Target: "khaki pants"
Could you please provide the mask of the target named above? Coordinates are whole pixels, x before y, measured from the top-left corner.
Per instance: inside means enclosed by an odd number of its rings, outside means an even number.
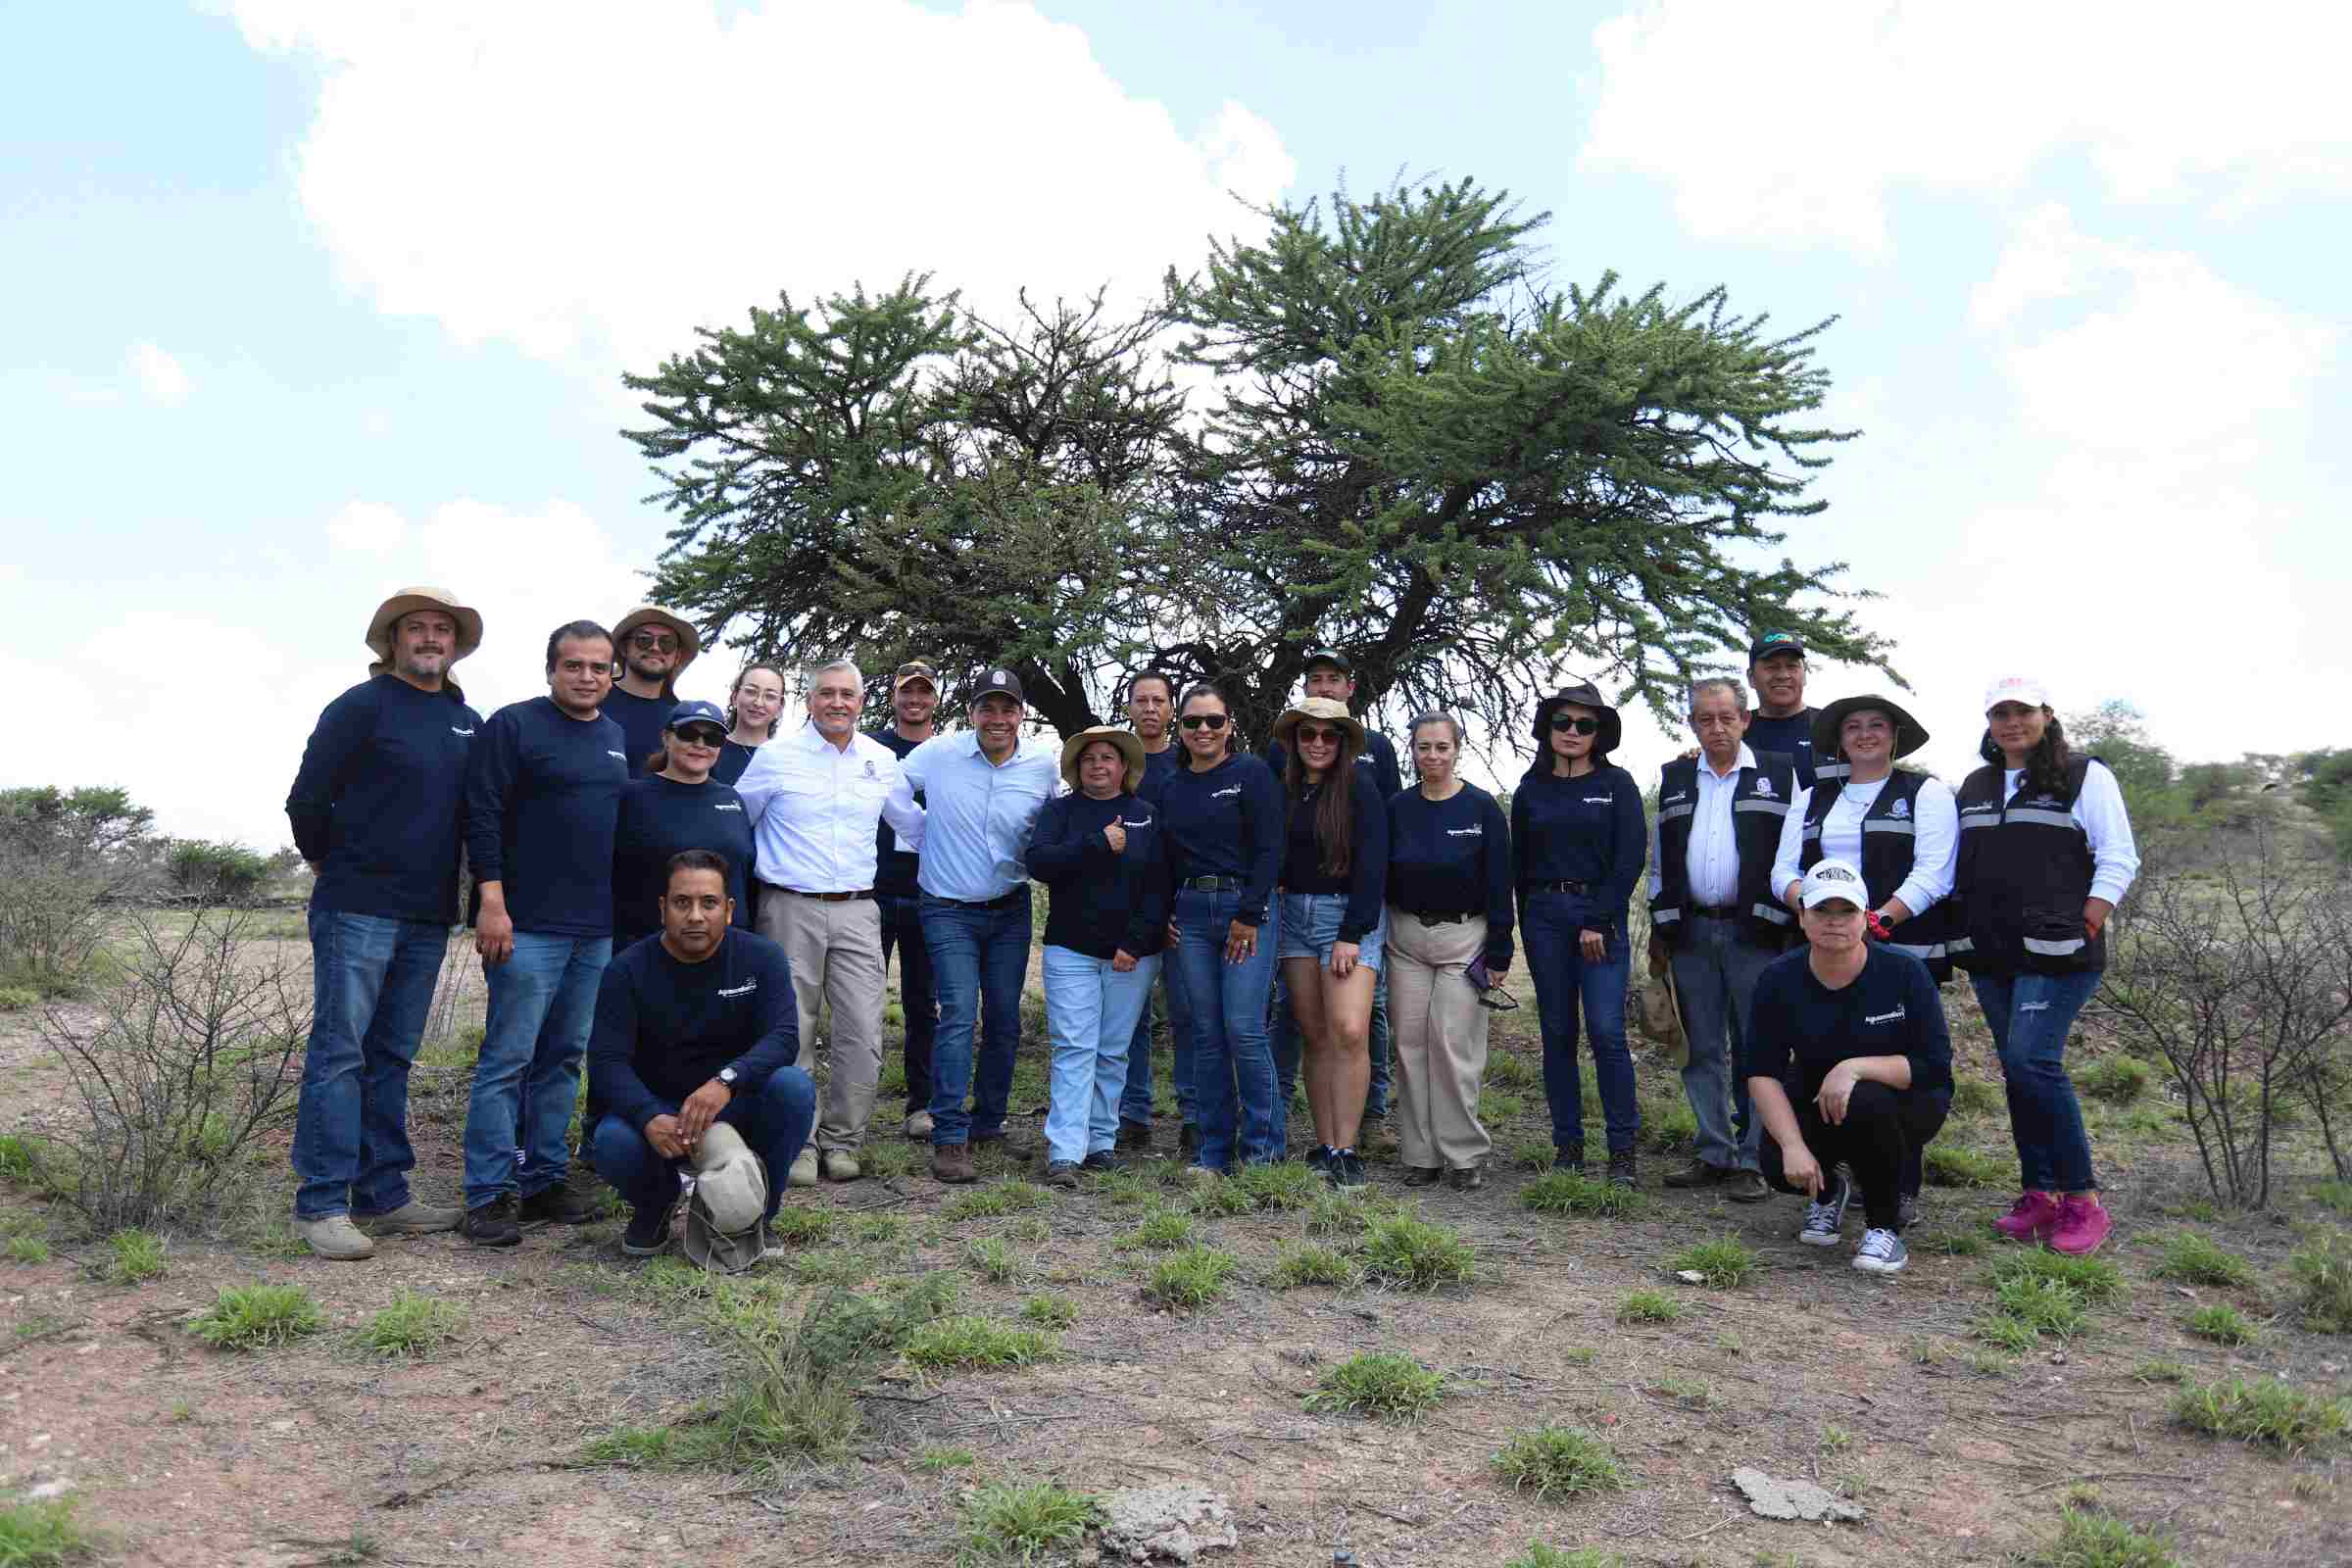
[[[1428,925],[1409,912],[1391,906],[1387,973],[1396,1099],[1393,1118],[1402,1163],[1422,1168],[1468,1168],[1482,1163],[1492,1152],[1492,1140],[1476,1115],[1488,1052],[1490,1018],[1463,971],[1485,950],[1485,918]]]
[[[811,1069],[820,1005],[830,1004],[829,1074],[812,1143],[820,1152],[856,1152],[860,1146],[874,1107],[881,1063],[881,1039],[885,984],[879,906],[873,898],[828,903],[763,885],[757,915],[758,931],[785,949],[795,989],[802,1054],[799,1065]]]

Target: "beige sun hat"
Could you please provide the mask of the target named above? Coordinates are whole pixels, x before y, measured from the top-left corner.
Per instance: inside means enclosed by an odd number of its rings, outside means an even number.
[[[378,673],[390,667],[393,655],[392,632],[400,618],[416,611],[436,610],[448,612],[457,623],[457,646],[449,661],[452,665],[476,651],[482,639],[482,621],[478,611],[464,605],[448,590],[433,586],[412,586],[401,589],[381,603],[370,617],[366,642],[375,659],[369,672]]]
[[[628,639],[635,630],[648,623],[658,623],[673,632],[680,641],[680,658],[668,678],[672,686],[700,653],[700,633],[692,624],[666,610],[654,605],[639,605],[628,612],[612,628],[615,660],[619,658]]]
[[[1062,748],[1060,768],[1063,779],[1072,791],[1079,791],[1078,759],[1087,746],[1096,741],[1106,741],[1112,744],[1125,760],[1124,788],[1129,794],[1138,791],[1144,780],[1148,758],[1139,738],[1129,731],[1109,726],[1092,726],[1072,736]]]
[[[1310,719],[1339,724],[1351,735],[1354,754],[1360,754],[1365,747],[1366,731],[1362,723],[1351,714],[1344,703],[1329,698],[1309,697],[1284,712],[1273,726],[1272,739],[1294,757],[1298,754],[1292,738],[1298,725]]]
[[[683,1249],[690,1260],[710,1272],[741,1273],[759,1262],[764,1251],[761,1220],[770,1189],[765,1168],[732,1125],[715,1121],[707,1128],[692,1157],[697,1174],[693,1197],[689,1200]]]

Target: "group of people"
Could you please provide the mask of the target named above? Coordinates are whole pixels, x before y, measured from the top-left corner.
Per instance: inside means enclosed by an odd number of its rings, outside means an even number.
[[[1969,971],[2002,1057],[2023,1183],[2003,1232],[2086,1252],[2108,1232],[2063,1046],[2104,964],[2103,925],[2137,865],[2114,777],[2071,752],[2040,685],[2009,676],[1987,690],[1984,763],[1957,790],[1895,763],[1928,740],[1908,711],[1876,693],[1807,708],[1802,641],[1767,631],[1751,647],[1748,679],[1701,678],[1689,692],[1695,750],[1664,767],[1647,832],[1642,785],[1613,761],[1622,719],[1590,682],[1545,697],[1534,714],[1535,762],[1504,805],[1459,775],[1463,727],[1443,710],[1410,718],[1405,785],[1392,745],[1363,722],[1347,653],[1309,649],[1303,694],[1252,753],[1222,691],[1145,669],[1127,684],[1128,727],[1094,726],[1055,744],[1030,733],[1019,672],[990,667],[968,682],[964,728],[943,729],[941,671],[915,660],[890,675],[890,722],[860,733],[868,678],[846,658],[805,671],[806,718],[789,719],[786,671],[751,663],[720,706],[675,697],[700,635],[659,606],[559,627],[546,642],[548,694],[478,716],[450,673],[482,641],[480,615],[441,589],[404,589],[369,617],[370,674],[322,712],[287,804],[298,849],[313,866],[317,1003],[294,1145],[297,1230],[322,1257],[366,1257],[377,1236],[454,1229],[478,1246],[514,1246],[526,1225],[587,1220],[598,1206],[567,1181],[582,1060],[589,1084],[578,1148],[631,1206],[623,1249],[646,1256],[669,1245],[683,1193],[685,1250],[712,1268],[749,1266],[788,1187],[858,1180],[881,1084],[886,978],[895,948],[905,1027],[906,1136],[927,1142],[937,1180],[973,1182],[976,1147],[1035,1156],[1005,1123],[1033,947],[1031,881],[1051,890],[1041,965],[1052,1064],[1044,1180],[1062,1188],[1152,1145],[1154,1014],[1168,1021],[1182,1157],[1200,1180],[1289,1156],[1293,1081],[1303,1082],[1314,1165],[1339,1187],[1365,1182],[1365,1124],[1389,1120],[1405,1184],[1483,1188],[1493,1143],[1478,1114],[1491,1021],[1521,941],[1533,982],[1557,1162],[1587,1170],[1580,1043],[1591,1041],[1609,1180],[1634,1185],[1641,1115],[1626,1034],[1631,899],[1646,868],[1651,968],[1678,1000],[1697,1152],[1665,1185],[1808,1198],[1800,1240],[1835,1246],[1857,1198],[1867,1216],[1854,1266],[1894,1272],[1953,1081],[1938,983]],[[471,923],[489,999],[465,1132],[465,1205],[439,1208],[411,1193],[406,1087],[453,922]],[[801,1057],[823,1018],[829,1058],[822,1100]]]

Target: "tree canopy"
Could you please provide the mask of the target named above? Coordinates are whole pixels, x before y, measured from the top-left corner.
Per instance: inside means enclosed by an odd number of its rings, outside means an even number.
[[[1827,321],[1781,336],[1713,288],[1676,304],[1661,285],[1632,294],[1613,273],[1555,290],[1536,263],[1546,222],[1468,179],[1264,209],[1265,236],[1216,244],[1201,275],[1168,274],[1161,299],[1123,315],[1099,296],[987,323],[918,273],[889,291],[753,310],[746,328],[702,328],[700,346],[626,383],[647,396],[648,428],[626,432],[654,465],[675,521],[657,572],[660,597],[741,648],[792,661],[848,651],[863,656],[878,698],[891,663],[919,653],[957,679],[999,660],[1019,669],[1038,712],[1064,733],[1098,720],[1146,667],[1218,684],[1253,734],[1282,710],[1311,644],[1337,644],[1357,662],[1360,701],[1457,709],[1514,735],[1535,696],[1571,670],[1666,711],[1690,674],[1741,664],[1752,626],[1786,626],[1827,657],[1885,665],[1887,647],[1848,610],[1842,564],[1775,560],[1788,523],[1823,510],[1807,490],[1846,433],[1812,424],[1830,384],[1813,352]]]

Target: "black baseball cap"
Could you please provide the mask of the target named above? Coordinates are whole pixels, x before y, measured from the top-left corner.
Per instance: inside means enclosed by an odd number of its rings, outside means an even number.
[[[1025,706],[1022,684],[1017,674],[1008,667],[993,666],[983,672],[975,684],[971,696],[971,705],[976,706],[979,701],[991,695],[1004,695]]]
[[[1802,658],[1807,651],[1801,640],[1795,633],[1783,630],[1769,630],[1757,634],[1751,644],[1749,656],[1751,666],[1770,654],[1792,653]]]
[[[1310,670],[1319,664],[1328,664],[1352,678],[1355,673],[1354,665],[1348,656],[1336,648],[1328,646],[1314,646],[1306,650],[1302,670]]]

